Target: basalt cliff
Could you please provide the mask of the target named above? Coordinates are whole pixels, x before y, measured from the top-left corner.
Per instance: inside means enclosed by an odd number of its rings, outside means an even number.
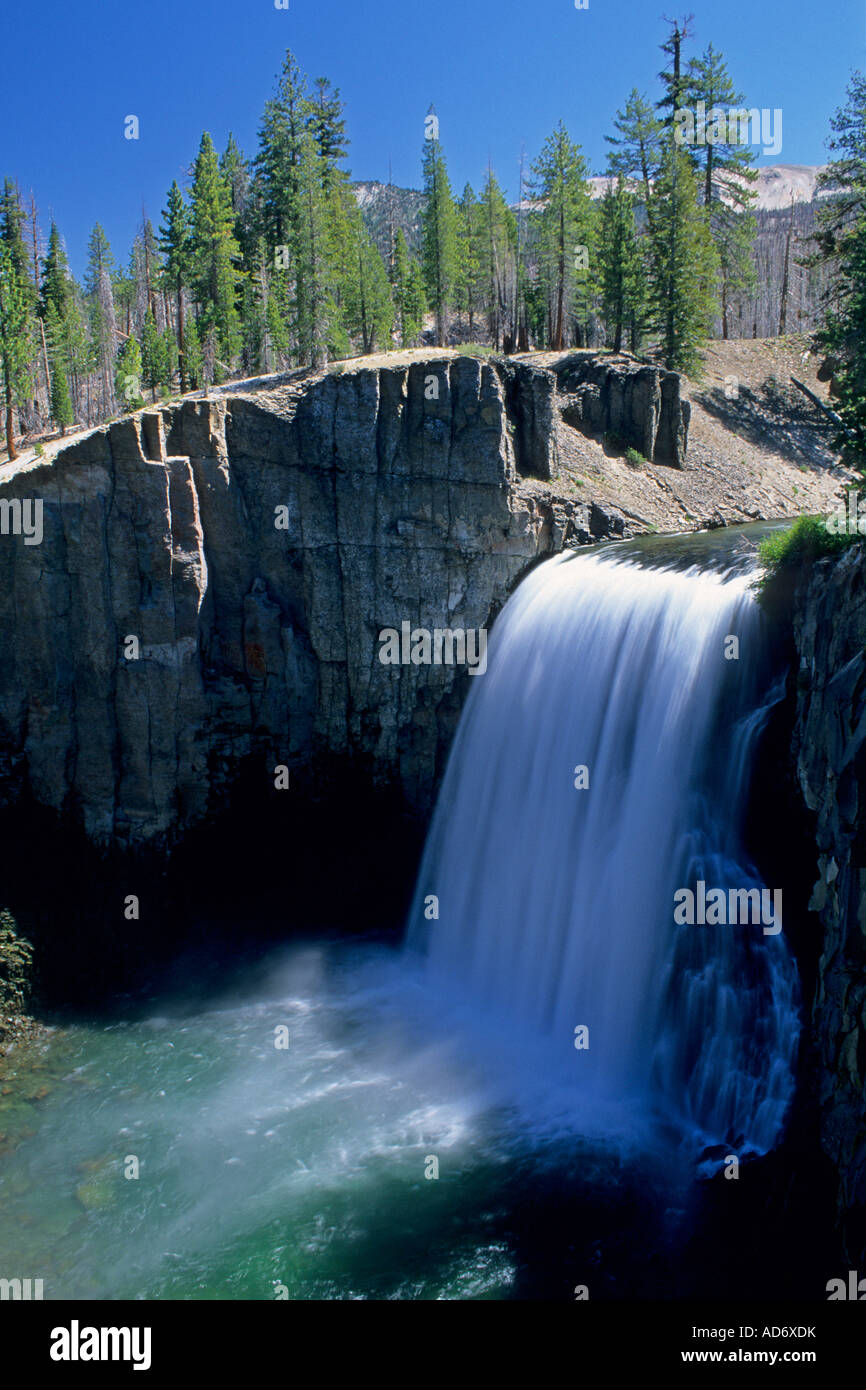
[[[241,383],[138,412],[70,442],[51,459],[22,461],[0,472],[0,808],[24,795],[78,826],[99,846],[164,848],[225,805],[242,766],[273,785],[275,767],[286,767],[293,784],[318,785],[327,765],[353,763],[369,781],[398,786],[408,808],[427,814],[470,680],[466,667],[446,664],[383,665],[378,636],[387,628],[487,630],[514,585],[532,564],[561,548],[657,530],[692,529],[819,505],[836,485],[825,469],[791,471],[801,484],[790,491],[785,464],[689,465],[689,403],[683,378],[628,358],[578,353],[501,359],[413,352]],[[43,503],[42,543],[13,534],[15,500]]]
[[[227,801],[240,766],[253,764],[270,787],[277,766],[308,782],[329,758],[355,760],[377,781],[397,780],[409,806],[427,811],[467,686],[468,670],[453,664],[386,666],[379,659],[379,633],[389,628],[485,630],[527,566],[563,546],[626,533],[625,517],[557,488],[556,375],[535,366],[446,357],[266,381],[137,413],[75,441],[50,462],[7,468],[0,484],[6,519],[14,522],[14,499],[42,501],[44,537],[37,545],[11,533],[0,536],[0,798],[7,805],[23,794],[82,825],[90,840],[108,847],[165,846]],[[644,368],[609,407],[626,434],[663,447],[675,465],[685,452],[685,416],[672,375]],[[589,384],[597,416],[603,413],[599,380]]]
[[[839,1175],[838,1205],[851,1260],[862,1261],[866,1247],[866,958],[866,547],[857,543],[840,558],[820,560],[796,588],[792,612],[796,658],[791,683],[795,715],[793,756],[799,791],[811,822],[811,899],[809,903],[817,964],[814,992],[806,1001],[818,1055],[817,1082],[822,1144]]]

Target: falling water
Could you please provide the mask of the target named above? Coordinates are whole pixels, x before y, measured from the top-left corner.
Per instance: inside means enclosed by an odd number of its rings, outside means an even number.
[[[778,1137],[791,1096],[798,1029],[796,972],[784,938],[755,925],[675,925],[674,892],[697,886],[746,889],[763,886],[742,845],[741,824],[756,741],[782,688],[767,666],[765,633],[745,574],[647,567],[613,553],[556,557],[525,579],[496,622],[487,673],[473,683],[447,769],[418,881],[409,944],[427,951],[429,978],[444,995],[469,1001],[477,1017],[514,1035],[548,1039],[548,1067],[567,1075],[582,1106],[616,1102],[673,1120],[700,1139],[767,1150]]]

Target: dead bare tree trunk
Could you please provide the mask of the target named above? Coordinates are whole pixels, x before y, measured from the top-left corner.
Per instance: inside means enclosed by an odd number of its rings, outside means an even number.
[[[792,196],[790,218],[786,238],[780,301],[779,336],[785,336],[787,325],[787,311],[789,287],[790,258],[794,219],[794,201]]]
[[[817,408],[839,428],[840,428],[851,443],[856,443],[855,437],[838,414],[828,406],[813,392],[800,381],[792,376],[791,381]]]

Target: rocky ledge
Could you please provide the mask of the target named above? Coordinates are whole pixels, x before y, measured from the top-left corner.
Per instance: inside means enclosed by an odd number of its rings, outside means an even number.
[[[0,806],[24,793],[83,826],[91,840],[107,847],[165,846],[225,803],[240,765],[252,760],[272,788],[276,766],[311,778],[329,756],[360,761],[379,782],[397,781],[411,807],[426,811],[468,684],[467,668],[452,664],[384,665],[378,658],[383,629],[485,629],[526,567],[564,545],[623,533],[623,519],[556,492],[555,378],[547,371],[454,356],[250,383],[131,416],[74,441],[52,460],[3,469],[0,485],[5,534],[0,535]],[[42,542],[15,533],[16,501],[42,503]]]
[[[714,468],[689,469],[686,459],[688,413],[680,379],[654,368],[584,353],[495,358],[409,352],[239,383],[143,411],[70,441],[51,458],[30,458],[0,469],[0,807],[14,805],[24,793],[110,849],[163,848],[226,805],[241,768],[273,786],[276,769],[320,787],[326,764],[352,765],[373,785],[397,787],[412,810],[428,812],[471,678],[465,665],[423,660],[385,664],[379,658],[382,631],[484,631],[529,566],[562,548],[654,530],[705,526],[724,497]],[[609,428],[670,461],[637,470],[605,453],[591,432]],[[785,498],[771,488],[762,492],[764,515],[785,514]],[[582,458],[579,478],[573,460],[575,438],[599,459]],[[689,511],[676,489],[700,493],[700,513]],[[831,479],[815,475],[815,496],[831,489]],[[41,507],[39,544],[29,505]],[[580,407],[580,430],[566,423]]]

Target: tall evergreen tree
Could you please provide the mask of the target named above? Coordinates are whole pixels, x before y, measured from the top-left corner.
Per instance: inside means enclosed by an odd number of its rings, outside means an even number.
[[[152,401],[156,400],[157,388],[165,383],[167,376],[167,364],[165,350],[165,342],[157,327],[152,310],[148,308],[142,332],[141,347],[141,368],[143,384],[150,387],[152,392]]]
[[[830,269],[830,284],[824,325],[817,335],[817,344],[830,355],[833,366],[833,388],[845,429],[839,442],[848,458],[862,473],[866,473],[866,75],[858,70],[853,73],[846,91],[846,100],[832,118],[829,147],[832,157],[818,184],[825,196],[818,215],[816,260]]]
[[[14,412],[23,406],[29,381],[29,371],[32,355],[32,339],[29,329],[28,296],[26,283],[16,263],[13,250],[4,237],[0,236],[0,367],[2,374],[7,455],[10,460],[17,458],[14,436]]]
[[[384,350],[390,349],[394,314],[394,308],[386,268],[378,249],[366,231],[360,211],[356,206],[353,218],[355,273],[349,282],[345,311],[345,321],[348,332],[359,337],[363,353],[371,353],[378,347]]]
[[[24,238],[26,218],[17,184],[7,177],[0,195],[0,244],[4,252],[4,261],[0,273],[0,364],[3,376],[6,436],[9,459],[15,457],[13,429],[15,408],[20,411],[26,406],[28,393],[33,381],[33,367],[36,361],[35,314],[38,298],[38,288],[34,282],[32,264]]]
[[[32,262],[25,239],[26,214],[22,205],[19,187],[13,179],[5,178],[0,196],[0,235],[9,252],[14,269],[29,311],[35,309],[38,296],[38,285],[34,282]]]
[[[688,98],[688,86],[683,57],[683,45],[686,38],[690,36],[692,16],[683,19],[672,21],[670,34],[661,46],[663,52],[670,60],[670,64],[658,75],[663,87],[663,95],[656,104],[656,109],[660,111],[663,128],[668,131],[674,128],[678,112],[685,104]]]
[[[701,58],[690,60],[685,74],[685,100],[694,123],[694,142],[686,145],[700,175],[702,187],[702,199],[719,259],[721,311],[723,336],[728,338],[731,297],[754,286],[752,251],[757,224],[751,209],[756,199],[755,184],[758,177],[752,150],[737,140],[739,126],[726,119],[729,111],[742,109],[744,98],[735,88],[722,55],[710,44]]]
[[[259,150],[254,163],[256,190],[259,203],[260,232],[272,248],[287,244],[293,252],[298,235],[300,213],[299,174],[303,142],[307,127],[309,104],[306,82],[291,51],[287,50],[274,98],[266,102],[259,132]]]
[[[305,129],[301,143],[301,155],[298,173],[299,219],[296,258],[295,322],[300,359],[316,367],[327,359],[329,339],[333,340],[335,323],[339,316],[335,301],[328,257],[328,228],[321,156],[310,131]]]
[[[61,436],[65,435],[67,427],[73,423],[74,416],[69,387],[68,373],[69,369],[64,331],[64,324],[59,315],[54,299],[50,298],[45,317],[45,330],[49,352],[51,389],[50,394],[50,411],[51,417],[59,428]]]
[[[652,231],[652,190],[662,163],[662,124],[649,101],[635,87],[630,94],[624,109],[615,115],[614,126],[618,135],[604,137],[612,147],[608,154],[608,173],[612,178],[623,177],[629,185],[639,181],[642,193],[642,200]]]
[[[445,341],[448,310],[452,304],[459,268],[458,219],[447,171],[446,161],[437,135],[425,140],[422,163],[424,203],[422,218],[423,263],[428,304],[436,316],[437,345],[442,346]]]
[[[163,281],[173,294],[175,301],[175,326],[177,341],[178,366],[181,394],[186,390],[188,373],[186,363],[185,340],[185,315],[184,292],[189,280],[192,252],[188,209],[176,180],[169,191],[166,208],[163,213],[159,243],[163,259]]]
[[[196,317],[193,313],[187,318],[184,339],[184,350],[188,387],[193,390],[203,385],[204,371],[204,360]]]
[[[89,301],[90,331],[93,353],[99,373],[103,415],[110,415],[114,408],[113,376],[116,348],[116,317],[111,276],[114,268],[114,260],[108,240],[100,223],[93,227],[88,246],[88,261],[85,279],[85,290]]]
[[[221,173],[211,136],[204,132],[195,165],[191,194],[191,286],[200,310],[200,330],[207,343],[208,366],[215,380],[223,380],[232,373],[241,345],[241,333],[236,298],[239,275],[235,267],[241,251],[233,234],[233,214],[230,191]]]
[[[481,241],[482,228],[480,206],[471,185],[467,182],[457,206],[457,269],[455,289],[455,306],[458,312],[465,315],[470,335],[474,332],[476,315],[481,307],[482,250]]]
[[[338,171],[347,151],[348,145],[346,126],[339,89],[333,89],[328,79],[321,77],[314,80],[314,95],[308,99],[306,116],[307,126],[313,136],[322,165],[323,180],[327,184]]]
[[[650,277],[652,324],[659,336],[662,359],[669,369],[689,372],[699,364],[701,347],[709,336],[717,306],[716,289],[718,262],[706,218],[699,203],[694,168],[687,154],[678,146],[670,131],[665,139],[665,155],[654,193],[654,225]]]
[[[628,331],[632,353],[638,351],[644,318],[645,302],[645,276],[640,244],[635,225],[634,196],[626,187],[624,179],[620,176],[615,187],[610,183],[602,200],[599,251],[603,311],[606,324],[613,336],[612,349],[617,353],[621,350],[624,332]]]
[[[142,392],[142,365],[140,348],[134,336],[130,335],[124,342],[118,355],[115,370],[115,387],[118,398],[123,401],[123,408],[129,411],[139,409],[144,403]]]
[[[244,270],[249,271],[253,257],[257,231],[256,224],[255,204],[249,163],[245,158],[231,132],[225,150],[220,158],[220,171],[228,189],[233,215],[233,234],[240,248]]]
[[[570,317],[583,317],[586,306],[587,285],[592,257],[593,227],[591,206],[587,182],[588,168],[578,146],[572,142],[564,125],[561,121],[545,142],[539,157],[532,166],[535,198],[544,205],[540,217],[540,282],[547,299],[547,341],[555,351],[565,347]]]
[[[46,315],[49,304],[53,304],[61,324],[65,318],[72,293],[68,263],[57,224],[52,222],[49,237],[47,251],[42,263],[42,276],[40,298],[40,313]]]
[[[401,347],[415,347],[422,327],[426,308],[423,271],[418,261],[411,257],[403,228],[398,228],[395,239],[393,285],[393,294]]]
[[[482,282],[482,295],[488,316],[488,331],[494,346],[498,351],[502,343],[504,325],[508,316],[510,283],[516,286],[516,255],[517,225],[515,216],[508,207],[492,168],[488,166],[487,179],[480,199],[479,216],[479,269]]]

